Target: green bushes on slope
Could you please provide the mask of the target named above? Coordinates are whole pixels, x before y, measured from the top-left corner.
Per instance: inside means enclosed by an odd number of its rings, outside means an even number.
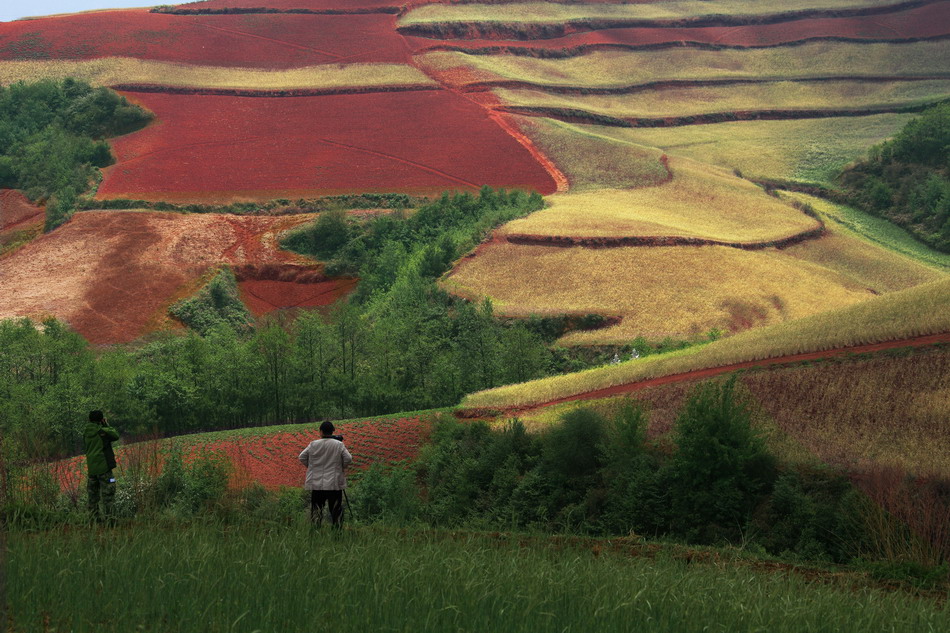
[[[871,149],[868,158],[855,164],[840,175],[839,180],[846,190],[846,202],[892,221],[906,229],[923,242],[942,252],[950,252],[950,103],[944,103],[929,110],[920,117],[911,121],[892,139]]]
[[[51,230],[66,220],[75,208],[78,196],[88,191],[98,169],[114,162],[106,138],[127,133],[143,127],[151,118],[150,114],[107,88],[94,88],[84,82],[66,79],[62,81],[43,81],[28,84],[18,82],[6,87],[0,86],[0,188],[22,189],[32,201],[47,201],[46,230]]]

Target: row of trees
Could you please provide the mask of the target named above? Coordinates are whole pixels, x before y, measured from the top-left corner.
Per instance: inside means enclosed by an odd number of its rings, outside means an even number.
[[[478,195],[444,196],[410,216],[381,216],[364,226],[332,213],[291,240],[325,243],[340,230],[344,236],[329,253],[331,262],[356,268],[363,277],[355,297],[326,314],[304,313],[292,322],[276,318],[249,328],[235,309],[233,278],[227,273],[217,276],[202,293],[174,309],[198,329],[187,335],[162,335],[146,343],[95,350],[61,323],[0,322],[0,432],[15,434],[24,446],[37,441],[46,449],[74,450],[83,418],[90,409],[103,408],[124,431],[173,433],[331,417],[362,416],[453,405],[465,394],[498,385],[531,379],[552,372],[553,355],[531,324],[496,320],[490,301],[477,306],[444,293],[435,282],[461,250],[479,241],[488,229],[507,218],[528,213],[540,204],[540,198],[521,193],[485,190]]]

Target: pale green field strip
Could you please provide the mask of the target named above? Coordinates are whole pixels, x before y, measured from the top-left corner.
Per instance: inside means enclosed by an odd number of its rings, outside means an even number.
[[[785,180],[828,184],[849,163],[864,156],[868,148],[896,134],[915,115],[909,114],[882,114],[873,116],[818,119],[728,122],[715,124],[660,128],[623,128],[600,126],[580,126],[600,136],[657,148],[678,155],[740,171],[745,178]]]
[[[886,82],[845,81],[787,82],[780,81],[748,84],[709,86],[683,86],[641,91],[624,95],[564,95],[524,89],[497,89],[493,92],[506,105],[522,107],[573,109],[616,118],[640,118],[680,117],[743,111],[783,110],[881,110],[929,105],[950,98],[950,80]]]
[[[902,228],[882,218],[876,217],[848,206],[837,204],[821,198],[802,193],[782,191],[782,197],[798,201],[810,205],[823,217],[832,220],[846,230],[865,239],[930,267],[946,272],[950,272],[950,254],[939,252],[916,240]]]
[[[755,17],[804,11],[843,10],[863,9],[868,7],[899,6],[904,3],[892,2],[881,3],[864,0],[791,0],[778,4],[737,0],[717,0],[715,4],[693,0],[675,0],[662,2],[627,4],[579,4],[530,2],[503,4],[428,4],[412,10],[398,20],[398,25],[405,26],[414,24],[459,22],[520,23],[559,23],[581,19],[601,20],[662,21],[718,17]]]
[[[851,346],[889,341],[950,331],[950,278],[878,297],[835,311],[818,314],[798,320],[743,332],[701,347],[540,380],[479,392],[464,399],[462,405],[468,407],[499,407],[532,405],[608,387],[695,370],[807,352],[823,351]]]
[[[715,81],[749,79],[776,81],[794,79],[884,77],[950,77],[947,61],[950,57],[950,40],[909,43],[872,43],[812,42],[794,47],[714,51],[679,48],[657,51],[597,51],[581,56],[563,59],[543,59],[505,55],[471,55],[455,52],[436,52],[417,56],[416,61],[433,71],[444,71],[463,66],[471,75],[467,82],[488,81],[519,81],[540,87],[621,88],[666,81]]]
[[[58,80],[71,77],[99,86],[113,86],[123,84],[145,84],[187,88],[274,90],[387,86],[438,86],[435,82],[413,66],[402,64],[374,64],[324,65],[282,70],[269,70],[189,65],[128,58],[104,58],[84,61],[0,61],[0,84],[47,79]]]
[[[551,159],[568,178],[571,192],[603,188],[623,188],[642,187],[661,184],[669,180],[669,172],[661,160],[663,152],[654,148],[601,134],[599,127],[573,124],[546,118],[522,117],[515,117],[520,128],[543,153]]]
[[[580,237],[672,236],[707,239],[722,242],[757,243],[779,240],[820,227],[819,223],[792,206],[766,194],[760,187],[737,177],[730,171],[681,158],[672,158],[668,163],[673,175],[672,181],[659,185],[626,190],[614,189],[555,195],[548,198],[548,208],[509,223],[503,229],[504,233]]]

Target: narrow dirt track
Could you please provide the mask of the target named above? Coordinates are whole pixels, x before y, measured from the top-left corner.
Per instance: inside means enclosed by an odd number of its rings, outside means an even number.
[[[634,392],[647,387],[701,379],[745,369],[791,364],[800,362],[833,358],[851,354],[860,354],[907,347],[922,347],[937,344],[950,343],[950,332],[829,350],[803,353],[737,363],[626,383],[523,407],[458,409],[455,416],[462,418],[470,418],[503,415],[516,415],[571,401],[604,398]]]

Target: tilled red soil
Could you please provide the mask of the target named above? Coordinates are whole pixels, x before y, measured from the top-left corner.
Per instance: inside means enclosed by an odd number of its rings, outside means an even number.
[[[166,214],[154,212],[116,212],[94,211],[77,213],[66,225],[41,237],[0,261],[0,318],[53,316],[64,320],[92,343],[128,342],[145,333],[154,322],[162,320],[169,304],[187,292],[199,277],[211,267],[222,264],[250,264],[296,262],[295,256],[277,249],[276,234],[306,220],[310,216],[258,217]]]
[[[492,114],[474,103],[446,90],[415,92],[275,98],[179,95],[151,93],[123,93],[157,114],[158,122],[139,132],[112,140],[118,163],[107,169],[98,193],[100,198],[172,199],[197,201],[272,198],[328,195],[358,191],[391,191],[428,194],[449,190],[472,190],[486,184],[496,187],[521,187],[547,194],[556,190],[554,179],[526,148],[492,119]]]
[[[280,310],[299,308],[312,308],[329,306],[353,290],[359,280],[353,279],[329,279],[321,282],[308,282],[269,280],[247,280],[238,282],[242,300],[252,313],[258,317]]]
[[[28,225],[43,219],[44,213],[43,209],[34,205],[20,192],[16,190],[0,189],[0,231],[15,230],[19,228],[24,228]]]
[[[333,63],[382,62],[409,63],[409,54],[405,42],[396,31],[393,15],[308,15],[292,14],[214,15],[166,15],[137,9],[100,12],[0,23],[0,60],[89,59],[114,56],[183,63],[235,67],[272,68],[277,69]]]

